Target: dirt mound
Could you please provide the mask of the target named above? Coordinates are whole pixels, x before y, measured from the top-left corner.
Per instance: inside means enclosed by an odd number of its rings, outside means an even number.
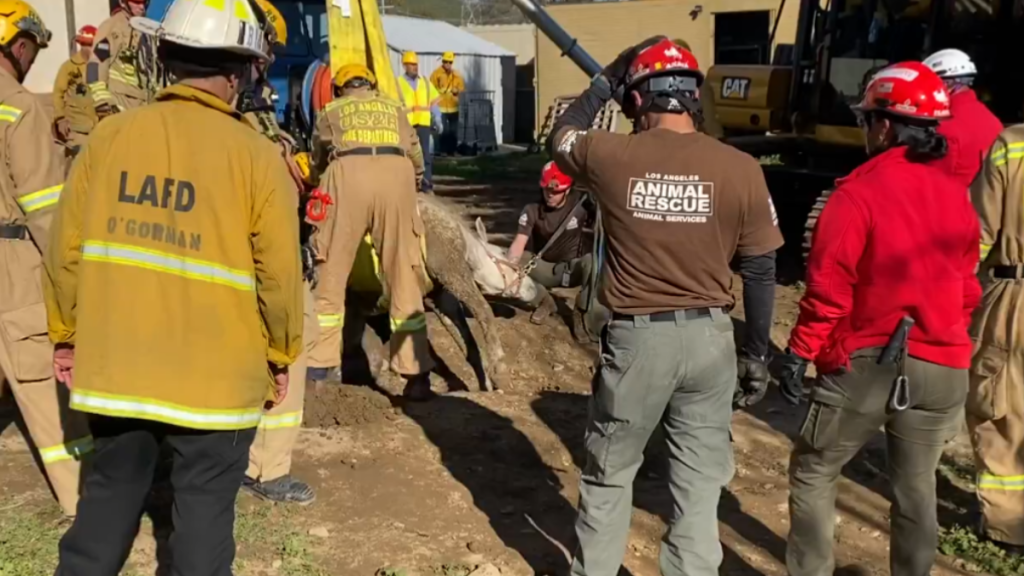
[[[325,428],[359,426],[394,420],[399,417],[386,396],[370,388],[363,386],[329,384],[318,387],[308,386],[305,401],[303,426],[309,428]]]

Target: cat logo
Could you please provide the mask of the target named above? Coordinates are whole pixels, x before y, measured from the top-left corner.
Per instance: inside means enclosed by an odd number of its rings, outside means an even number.
[[[722,84],[721,95],[723,99],[730,100],[745,100],[749,97],[750,83],[750,78],[732,77],[725,77]]]

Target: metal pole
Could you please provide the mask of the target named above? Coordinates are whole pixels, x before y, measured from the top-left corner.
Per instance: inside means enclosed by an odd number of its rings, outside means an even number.
[[[77,29],[74,8],[74,0],[64,0],[66,22],[68,41],[69,56],[76,52],[76,39]]]
[[[513,4],[546,36],[561,50],[563,56],[567,56],[586,74],[590,77],[594,77],[602,71],[602,67],[540,6],[533,0],[512,0]]]

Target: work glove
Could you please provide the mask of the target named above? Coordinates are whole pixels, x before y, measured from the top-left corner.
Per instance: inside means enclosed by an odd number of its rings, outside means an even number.
[[[616,93],[619,89],[624,86],[629,68],[632,63],[643,50],[663,40],[668,39],[664,36],[658,35],[649,38],[638,44],[626,49],[617,56],[610,64],[606,66],[602,72],[602,76],[606,78],[610,87],[612,94]]]
[[[787,348],[784,355],[781,358],[781,367],[779,377],[779,389],[784,399],[790,404],[795,406],[800,404],[804,394],[803,382],[805,378],[809,361],[797,355]]]
[[[737,360],[737,369],[738,383],[734,397],[734,406],[743,407],[749,407],[761,401],[766,393],[770,379],[767,363],[762,359],[745,356],[740,356]]]
[[[318,273],[316,265],[316,257],[314,249],[308,244],[301,245],[301,261],[303,273],[303,277],[309,284],[311,288],[315,288],[318,283]]]

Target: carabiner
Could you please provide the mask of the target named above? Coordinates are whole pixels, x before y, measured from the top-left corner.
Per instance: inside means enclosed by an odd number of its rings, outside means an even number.
[[[325,193],[320,189],[316,187],[312,192],[306,206],[306,215],[309,220],[313,222],[321,222],[326,218],[328,206],[332,205],[333,201],[329,195]]]
[[[893,389],[891,395],[889,405],[892,410],[898,412],[906,410],[910,406],[909,385],[909,379],[904,375],[899,375],[895,380]]]

